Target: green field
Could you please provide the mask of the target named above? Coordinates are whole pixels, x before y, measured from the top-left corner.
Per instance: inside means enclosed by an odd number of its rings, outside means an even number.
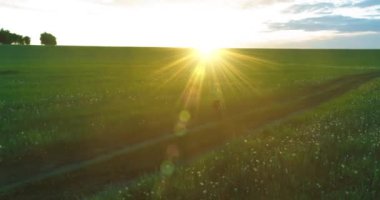
[[[180,59],[192,55],[192,49],[155,48],[55,47],[19,46],[0,46],[0,196],[9,199],[74,199],[250,199],[254,198],[265,199],[376,199],[380,197],[380,138],[380,79],[380,50],[306,50],[230,49],[231,55],[225,59],[233,68],[229,70],[214,66],[204,69],[201,82],[194,75],[199,59],[193,56],[184,61]],[[190,88],[196,90],[199,100],[196,104],[184,105]],[[222,102],[222,112],[216,112],[214,104],[216,100]]]

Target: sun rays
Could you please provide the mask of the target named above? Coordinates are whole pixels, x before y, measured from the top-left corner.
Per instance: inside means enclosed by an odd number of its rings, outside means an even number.
[[[157,70],[157,74],[164,75],[165,79],[159,87],[163,87],[168,84],[173,83],[180,77],[188,77],[180,98],[180,104],[192,114],[197,111],[205,92],[207,94],[208,98],[212,100],[216,100],[221,102],[221,106],[225,107],[224,93],[228,91],[228,92],[232,93],[236,92],[253,93],[257,92],[257,88],[255,88],[255,83],[246,76],[243,71],[252,71],[257,70],[258,65],[268,62],[266,61],[240,52],[235,50],[226,49],[222,49],[212,46],[202,46],[190,49],[186,49],[184,54],[177,59]]]
[[[175,53],[176,58],[156,71],[155,75],[163,78],[162,84],[159,85],[160,89],[164,89],[167,87],[173,87],[173,84],[184,84],[181,94],[179,98],[180,109],[178,118],[178,122],[175,127],[175,133],[178,135],[185,135],[189,121],[198,113],[200,106],[208,106],[212,107],[211,111],[214,109],[218,116],[223,116],[228,104],[225,97],[238,96],[233,94],[255,94],[259,93],[257,87],[255,87],[255,80],[249,79],[247,73],[253,73],[264,66],[273,66],[273,63],[246,53],[242,50],[230,49],[221,49],[214,46],[201,46],[191,49],[182,49]]]

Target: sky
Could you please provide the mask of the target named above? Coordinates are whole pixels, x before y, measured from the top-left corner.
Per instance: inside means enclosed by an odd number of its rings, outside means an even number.
[[[63,45],[118,46],[160,46],[193,47],[206,45],[216,47],[271,48],[380,48],[380,0],[144,0],[0,0],[0,27],[22,35],[29,35],[32,39],[32,44],[40,44],[39,35],[43,32],[49,32],[57,37],[58,44]]]

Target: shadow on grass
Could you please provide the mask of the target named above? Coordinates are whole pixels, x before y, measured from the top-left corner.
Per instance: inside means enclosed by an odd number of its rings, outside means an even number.
[[[20,71],[12,70],[0,70],[0,76],[3,75],[12,75],[20,73],[18,72]]]

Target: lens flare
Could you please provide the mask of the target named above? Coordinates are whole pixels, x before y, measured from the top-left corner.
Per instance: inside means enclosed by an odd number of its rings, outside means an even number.
[[[222,49],[211,46],[198,46],[197,48],[178,50],[178,58],[170,62],[162,68],[158,69],[156,76],[164,77],[163,83],[158,86],[162,90],[164,86],[173,87],[172,83],[182,83],[184,84],[180,101],[180,108],[178,121],[174,126],[174,133],[180,137],[186,134],[188,127],[197,116],[201,103],[206,103],[213,108],[208,110],[214,114],[218,119],[222,119],[227,109],[227,102],[225,97],[235,97],[241,94],[247,95],[260,93],[255,84],[255,80],[248,78],[246,74],[252,73],[264,66],[275,66],[275,63],[254,56],[247,51],[236,49]]]

